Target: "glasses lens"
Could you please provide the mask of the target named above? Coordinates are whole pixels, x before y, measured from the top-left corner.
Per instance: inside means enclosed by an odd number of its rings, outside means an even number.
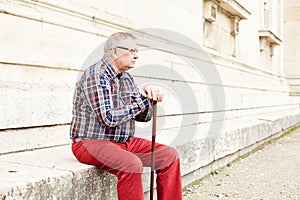
[[[128,50],[132,53],[138,53],[138,49],[130,49]]]

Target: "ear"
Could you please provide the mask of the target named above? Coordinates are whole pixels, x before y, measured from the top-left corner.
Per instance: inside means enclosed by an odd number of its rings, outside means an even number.
[[[117,52],[116,48],[113,48],[111,54],[112,52],[112,55],[115,59],[117,56]]]
[[[116,53],[117,49],[116,48],[112,48],[111,52],[112,50],[112,54],[116,54],[117,52]]]

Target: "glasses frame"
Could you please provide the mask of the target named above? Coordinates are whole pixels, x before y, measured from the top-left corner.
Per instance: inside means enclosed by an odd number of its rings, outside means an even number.
[[[119,46],[115,46],[115,48],[124,49],[122,50],[127,50],[132,54],[136,53],[134,54],[136,54],[140,51],[136,48],[132,49],[125,47]]]

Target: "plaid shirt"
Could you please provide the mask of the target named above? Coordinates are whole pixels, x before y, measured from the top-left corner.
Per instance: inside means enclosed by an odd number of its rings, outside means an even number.
[[[70,138],[89,139],[97,139],[108,140],[116,142],[125,142],[131,139],[135,132],[135,121],[150,121],[152,114],[152,108],[149,100],[145,97],[141,95],[131,76],[126,71],[118,74],[112,66],[107,58],[103,57],[101,61],[91,66],[85,70],[81,78],[77,84],[73,100],[73,105],[72,120],[70,130]]]

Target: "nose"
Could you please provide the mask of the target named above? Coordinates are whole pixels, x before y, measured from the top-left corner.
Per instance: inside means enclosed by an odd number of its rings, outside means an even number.
[[[133,57],[135,60],[139,58],[138,54],[136,52],[135,54],[134,52]]]

